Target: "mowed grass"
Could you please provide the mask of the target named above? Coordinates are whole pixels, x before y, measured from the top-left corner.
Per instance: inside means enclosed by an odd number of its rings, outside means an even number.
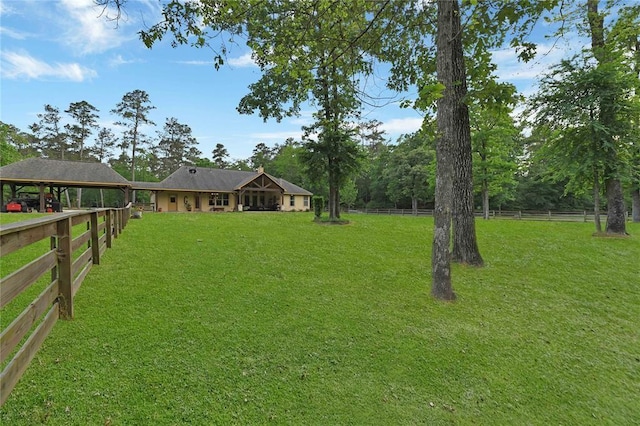
[[[477,221],[478,237],[486,265],[483,269],[453,266],[456,303],[437,302],[430,297],[430,252],[433,222],[430,218],[348,215],[349,226],[314,225],[311,214],[145,214],[142,220],[133,220],[86,279],[75,299],[75,320],[60,321],[1,410],[0,423],[9,425],[258,424],[356,425],[423,424],[635,424],[640,417],[640,225],[629,223],[630,238],[593,238],[593,224],[507,221]]]

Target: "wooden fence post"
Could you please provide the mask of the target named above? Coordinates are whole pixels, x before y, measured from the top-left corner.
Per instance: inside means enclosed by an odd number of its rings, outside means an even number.
[[[57,249],[58,245],[57,238],[56,236],[51,236],[50,239],[50,249],[52,250]],[[58,266],[56,265],[51,269],[51,273],[50,278],[51,276],[51,282],[52,282],[58,278]]]
[[[127,207],[124,212],[124,219],[123,228],[126,227],[131,216],[131,211],[133,207],[131,206],[129,207]]]
[[[106,245],[107,249],[112,247],[113,225],[113,216],[112,212],[114,212],[110,209],[105,212],[106,226]]]
[[[59,295],[60,317],[67,319],[73,319],[73,307],[72,288],[73,284],[72,269],[72,226],[71,217],[61,219],[57,223],[57,232],[58,242],[57,246],[58,268],[58,281]]]
[[[99,245],[98,220],[98,211],[93,211],[90,217],[91,237],[92,259],[92,263],[96,265],[100,264],[100,249]]]
[[[117,235],[121,234],[124,227],[123,224],[123,220],[124,216],[123,213],[123,209],[118,209],[118,230]]]
[[[114,215],[114,224],[113,222],[114,228],[114,232],[113,234],[116,239],[118,238],[120,227],[120,210],[116,209],[113,211]]]

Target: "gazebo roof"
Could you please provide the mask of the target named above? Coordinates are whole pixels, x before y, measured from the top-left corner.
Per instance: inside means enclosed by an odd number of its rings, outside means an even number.
[[[22,161],[0,167],[0,180],[4,183],[15,183],[31,185],[36,185],[40,184],[73,187],[81,187],[126,188],[131,187],[131,183],[104,163],[57,160],[38,158],[29,158]]]

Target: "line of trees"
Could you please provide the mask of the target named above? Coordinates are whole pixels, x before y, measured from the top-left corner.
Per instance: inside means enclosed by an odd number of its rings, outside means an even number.
[[[167,118],[162,129],[150,132],[151,126],[138,130],[136,146],[137,161],[132,171],[133,142],[125,139],[132,133],[129,129],[107,128],[94,126],[100,119],[98,112],[89,102],[81,101],[70,105],[84,105],[92,120],[81,119],[84,123],[83,137],[72,136],[64,130],[73,127],[83,128],[69,117],[66,124],[58,107],[46,105],[35,123],[25,132],[10,124],[0,122],[0,141],[2,166],[30,156],[39,156],[47,158],[105,162],[129,180],[136,176],[143,181],[160,181],[183,165],[240,170],[256,170],[262,166],[266,172],[312,190],[315,194],[328,195],[328,182],[321,180],[313,180],[307,169],[305,153],[308,148],[303,140],[288,139],[273,146],[258,142],[249,158],[233,159],[223,144],[217,143],[208,158],[204,156],[189,126],[174,117]],[[471,108],[471,134],[473,147],[474,207],[488,214],[493,210],[577,210],[594,209],[594,197],[576,182],[579,175],[558,164],[562,157],[556,152],[550,152],[550,131],[546,126],[526,137],[512,117],[511,107],[491,112],[477,113]],[[436,164],[435,159],[436,130],[433,122],[428,122],[422,130],[390,140],[382,129],[382,123],[375,120],[361,123],[355,130],[360,167],[340,186],[340,205],[342,209],[359,208],[402,208],[407,209],[434,208]],[[95,191],[89,191],[82,201],[85,206],[95,202]],[[48,128],[55,129],[55,122],[62,131],[44,133],[41,129]],[[627,191],[626,204],[632,205],[632,191]]]

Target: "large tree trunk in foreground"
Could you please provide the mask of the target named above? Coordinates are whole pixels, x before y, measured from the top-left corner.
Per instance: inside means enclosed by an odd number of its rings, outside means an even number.
[[[452,31],[447,55],[450,59],[452,64],[451,73],[447,82],[439,73],[437,78],[446,85],[445,97],[450,97],[451,108],[446,114],[452,114],[450,125],[454,127],[454,133],[451,141],[453,149],[454,181],[453,186],[453,247],[452,260],[459,263],[479,266],[483,266],[483,260],[480,254],[476,237],[474,207],[472,167],[472,149],[468,106],[464,103],[467,93],[466,72],[462,45],[458,1],[450,1],[453,12]],[[438,26],[443,22],[438,21]]]
[[[606,154],[607,168],[604,173],[607,202],[607,214],[606,233],[626,235],[626,212],[621,183],[617,176],[618,169],[620,165],[619,157],[615,147],[615,138],[613,134],[607,133],[608,140],[605,144],[611,146]],[[604,14],[600,13],[598,9],[599,0],[587,0],[587,14],[591,37],[591,47],[598,64],[602,65],[608,62],[604,25]],[[599,122],[604,128],[611,129],[615,127],[616,119],[616,100],[614,94],[605,94],[600,101]]]
[[[452,287],[450,262],[451,258],[450,250],[454,176],[453,152],[460,129],[456,120],[460,113],[457,108],[461,107],[455,92],[461,88],[455,84],[461,72],[464,77],[464,66],[460,36],[460,22],[458,1],[438,0],[437,49],[437,74],[439,82],[446,86],[443,95],[437,102],[437,120],[438,138],[436,144],[436,174],[434,224],[434,235],[432,251],[432,294],[435,298],[445,300],[455,300],[455,294]]]
[[[617,179],[609,179],[606,181],[607,201],[608,208],[607,213],[606,233],[611,234],[626,234],[626,208],[625,208],[621,182]]]
[[[457,132],[456,141],[458,145],[454,155],[454,184],[453,235],[453,251],[452,260],[459,263],[477,266],[483,266],[483,260],[480,254],[476,238],[472,174],[472,161],[468,111],[461,97],[455,109],[455,124]]]
[[[467,92],[466,83],[457,84],[453,92],[455,97],[454,122],[456,133],[454,155],[453,238],[453,249],[452,260],[459,263],[477,266],[483,266],[483,260],[480,254],[476,237],[474,207],[472,168],[472,159],[470,129],[468,108],[464,101]],[[463,63],[459,70],[460,74],[454,81],[464,82],[466,78]]]

